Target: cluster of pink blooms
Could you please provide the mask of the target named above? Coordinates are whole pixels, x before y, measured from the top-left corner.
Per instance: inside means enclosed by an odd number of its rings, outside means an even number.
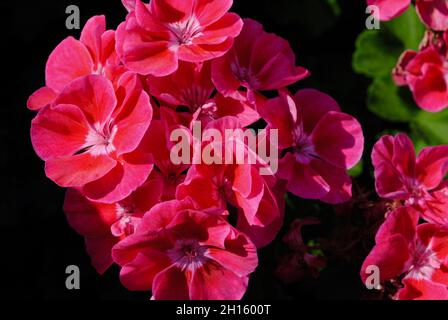
[[[250,275],[258,266],[257,249],[273,242],[283,223],[286,191],[303,198],[316,199],[335,205],[351,198],[351,181],[347,171],[361,159],[364,141],[361,126],[353,117],[341,111],[337,103],[328,95],[312,89],[302,90],[293,95],[285,88],[310,75],[305,68],[296,66],[295,56],[287,41],[263,30],[261,23],[228,12],[233,0],[152,0],[148,3],[130,0],[122,2],[128,11],[126,19],[116,30],[106,30],[105,16],[95,16],[85,24],[79,40],[69,37],[60,43],[50,55],[46,67],[46,84],[29,98],[28,107],[38,112],[31,125],[31,139],[36,153],[45,163],[46,176],[60,186],[67,188],[64,210],[71,226],[84,237],[87,251],[97,272],[104,273],[114,262],[121,267],[120,280],[129,290],[152,290],[152,299],[240,299],[246,291]],[[277,175],[262,176],[257,169],[265,164],[174,164],[170,158],[171,142],[170,133],[175,129],[191,130],[192,121],[201,121],[202,126],[223,130],[229,128],[245,128],[261,119],[279,132],[280,167]],[[262,92],[279,91],[278,98],[268,99]]]
[[[384,135],[375,145],[372,152],[372,161],[374,166],[375,184],[378,195],[391,201],[390,209],[384,222],[376,234],[374,247],[363,263],[361,274],[362,279],[366,281],[370,274],[368,266],[375,266],[379,268],[380,274],[380,280],[382,284],[388,283],[394,286],[392,298],[405,300],[418,299],[439,299],[448,300],[448,183],[445,179],[448,169],[448,146],[426,147],[416,157],[412,141],[404,134],[399,134],[395,136]]]
[[[403,53],[393,73],[393,77],[397,85],[402,86],[408,86],[412,92],[415,100],[419,107],[430,112],[437,112],[448,107],[448,1],[444,0],[416,0],[415,5],[418,15],[429,30],[426,35],[420,46],[419,51],[407,50]],[[411,0],[367,0],[368,5],[377,5],[379,10],[376,14],[380,20],[390,20],[402,14],[411,4]]]

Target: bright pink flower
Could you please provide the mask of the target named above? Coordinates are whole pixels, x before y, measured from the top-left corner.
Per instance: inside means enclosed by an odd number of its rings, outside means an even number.
[[[317,199],[330,203],[340,203],[349,200],[351,196],[351,180],[346,171],[352,167],[361,159],[364,140],[361,127],[355,118],[347,114],[341,112],[339,106],[331,97],[316,90],[307,89],[300,91],[293,97],[283,92],[280,97],[271,100],[262,108],[258,110],[268,124],[267,129],[278,129],[279,146],[284,155],[279,164],[278,177],[287,181],[287,190],[302,198]]]
[[[220,163],[207,164],[203,158],[200,164],[194,164],[189,170],[184,182],[177,187],[176,194],[177,199],[191,198],[199,208],[219,208],[225,210],[233,208],[238,216],[237,227],[249,235],[254,243],[258,246],[265,246],[273,240],[281,227],[283,219],[283,214],[280,209],[282,200],[280,202],[275,190],[280,187],[274,177],[264,179],[260,174],[260,169],[255,157],[250,159],[251,150],[241,136],[237,135],[224,141],[215,141],[211,143],[207,141],[195,145],[196,153],[211,147],[218,156]],[[225,117],[209,123],[204,130],[215,129],[222,133],[223,138],[226,129],[240,129],[243,135],[243,129],[235,117]],[[235,152],[235,150],[239,152],[239,150],[243,151],[245,158],[238,160],[236,153],[229,153],[232,164],[225,164],[226,152]],[[232,151],[231,143],[235,143]]]
[[[426,223],[417,226],[419,213],[411,207],[400,207],[389,214],[384,223],[380,228],[375,239],[376,244],[364,262],[361,269],[361,278],[365,282],[370,273],[366,272],[367,266],[378,266],[380,273],[380,283],[394,279],[402,279],[404,287],[397,292],[395,298],[403,300],[416,299],[448,299],[448,230],[438,225]]]
[[[230,209],[233,207],[237,209],[238,219],[238,229],[248,234],[253,242],[259,247],[269,244],[275,237],[281,226],[283,216],[276,199],[269,187],[267,183],[260,175],[256,166],[247,164],[235,165],[214,164],[212,165],[201,164],[192,166],[187,174],[185,181],[178,186],[176,193],[177,199],[183,199],[189,197],[194,201],[199,208],[219,208],[225,210]]]
[[[62,41],[52,52],[49,57],[46,66],[46,86],[38,90],[30,96],[27,104],[29,109],[37,110],[52,103],[59,93],[72,81],[80,77],[93,74],[97,74],[102,75],[115,82],[121,74],[125,72],[124,66],[120,65],[120,61],[115,51],[115,31],[111,30],[106,30],[106,22],[104,16],[94,16],[88,20],[83,29],[79,40],[69,37]]]
[[[295,60],[295,56],[287,41],[271,33],[265,32],[261,24],[251,19],[244,19],[244,26],[242,32],[235,40],[234,46],[226,55],[212,62],[212,78],[217,90],[226,96],[239,96],[238,91],[242,86],[249,90],[249,98],[253,95],[253,91],[271,90],[278,89],[294,83],[308,76],[309,72],[305,69],[301,67],[296,67]],[[256,99],[252,97],[251,100]]]
[[[233,44],[233,39],[241,32],[242,22],[238,15],[228,12],[234,1],[231,0],[151,0],[148,5],[138,0],[135,4],[135,10],[130,12],[125,21],[117,28],[117,50],[125,65],[131,70],[144,75],[165,76],[170,74],[178,69],[178,60],[192,62],[201,62],[213,59],[226,53]],[[131,10],[133,6],[127,5]]]
[[[448,2],[445,0],[416,0],[416,9],[422,21],[430,28],[436,31],[443,31],[448,29]],[[396,18],[406,11],[411,4],[412,0],[367,0],[367,5],[374,5],[379,8],[379,12],[376,12],[376,18],[383,21],[387,21]]]
[[[154,169],[155,179],[159,180],[163,190],[162,195],[162,200],[165,201],[174,199],[177,186],[185,180],[185,172],[189,169],[190,165],[188,164],[174,164],[170,158],[170,153],[175,143],[170,141],[170,135],[173,130],[182,127],[174,124],[170,125],[167,121],[161,120],[153,120],[151,123],[149,128],[142,141],[142,145],[144,145],[145,151],[151,154],[153,158],[155,166]]]
[[[408,85],[413,94],[415,100],[419,107],[431,112],[436,112],[448,107],[448,56],[433,43],[430,44],[418,52],[410,50],[405,51],[400,58],[397,66],[393,72],[393,76],[397,85]]]
[[[85,243],[88,254],[91,258],[92,264],[100,274],[104,273],[112,263],[111,251],[113,246],[121,240],[133,233],[143,214],[151,209],[156,203],[160,202],[161,197],[162,187],[158,179],[154,179],[152,176],[146,182],[128,197],[116,203],[107,204],[91,201],[84,197],[80,192],[72,188],[67,189],[64,205],[64,210],[68,221],[71,227],[75,229],[78,233],[85,237]]]
[[[113,248],[113,260],[122,267],[120,274],[121,281],[129,290],[151,290],[155,300],[194,300],[241,299],[247,288],[249,275],[254,271],[258,263],[256,248],[246,236],[235,229],[226,222],[219,213],[204,212],[195,210],[190,200],[180,201],[175,200],[159,204],[145,214],[134,234],[124,239]]]
[[[62,187],[74,187],[81,188],[81,192],[91,200],[112,203],[123,199],[145,182],[152,168],[152,160],[149,154],[140,151],[139,146],[152,118],[152,108],[148,96],[142,89],[141,83],[136,75],[127,73],[120,78],[116,93],[111,82],[102,76],[92,75],[76,79],[67,85],[52,105],[41,109],[31,124],[31,138],[35,151],[45,162],[45,169],[48,177]]]
[[[150,94],[155,96],[162,105],[171,107],[178,112],[186,116],[185,126],[190,127],[191,120],[201,121],[204,126],[209,122],[215,119],[225,116],[236,116],[240,121],[243,126],[247,126],[255,122],[260,118],[257,112],[249,103],[242,93],[240,99],[234,99],[230,97],[225,97],[221,94],[215,94],[215,88],[211,80],[210,62],[197,64],[184,62],[180,62],[177,71],[170,75],[165,77],[160,77],[148,76],[148,85]]]
[[[378,195],[384,198],[400,201],[404,204],[412,206],[420,212],[425,219],[429,222],[448,225],[448,189],[443,182],[445,176],[448,171],[448,146],[427,147],[423,149],[416,159],[413,143],[406,134],[399,134],[394,137],[389,135],[383,136],[375,145],[372,152],[372,160],[375,170],[375,184]]]

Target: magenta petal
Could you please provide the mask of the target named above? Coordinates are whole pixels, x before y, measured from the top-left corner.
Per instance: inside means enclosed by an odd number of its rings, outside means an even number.
[[[325,196],[330,191],[330,187],[323,177],[308,164],[304,164],[297,162],[293,154],[288,153],[284,158],[280,160],[279,165],[278,177],[287,181],[287,190],[297,196],[307,199],[319,199]],[[291,170],[287,170],[287,168],[291,168]]]
[[[301,115],[304,128],[306,133],[311,133],[312,131],[319,121],[322,118],[331,111],[340,112],[340,108],[337,102],[330,96],[324,93],[314,89],[302,89],[297,92],[294,96],[294,100],[296,104],[302,110]]]
[[[153,296],[152,299],[157,300],[189,300],[190,298],[188,279],[187,278],[183,271],[182,271],[176,267],[172,266],[157,274],[154,279],[152,287]]]
[[[54,90],[60,91],[73,80],[83,76],[91,74],[93,67],[93,63],[92,58],[88,50],[81,41],[76,40],[72,37],[68,37],[57,46],[50,55],[46,67],[46,82],[47,86]]]
[[[146,155],[139,155],[130,153],[132,154],[126,154],[122,162],[117,164],[115,168],[99,179],[83,186],[82,191],[89,199],[106,203],[111,203],[119,201],[127,197],[140,186],[145,182],[153,167],[151,162],[152,158]]]
[[[93,155],[86,153],[67,157],[48,160],[45,164],[46,176],[62,187],[81,187],[104,176],[115,167],[116,161],[105,155],[91,156]]]
[[[227,239],[225,242],[225,250],[218,248],[209,248],[207,252],[207,256],[219,263],[222,267],[231,271],[239,276],[246,276],[254,271],[258,264],[257,249],[254,245],[245,235],[241,234],[237,235],[235,231],[230,231],[236,234],[233,239]]]
[[[319,160],[311,160],[311,166],[315,172],[318,172],[319,174],[327,184],[329,187],[328,193],[320,198],[321,201],[332,204],[338,204],[346,202],[350,200],[352,196],[352,183],[351,179],[346,170],[334,166],[326,162]]]
[[[104,14],[99,16],[95,16],[89,19],[86,23],[81,33],[80,40],[88,49],[95,65],[101,62],[102,40],[102,35],[106,30],[106,20]]]
[[[50,104],[54,101],[57,96],[57,93],[52,89],[48,87],[42,87],[33,93],[29,98],[27,102],[27,107],[31,110],[38,110]]]
[[[113,261],[111,257],[111,252],[112,248],[116,243],[119,240],[110,234],[100,237],[86,237],[85,241],[86,249],[91,259],[91,262],[93,266],[99,274],[102,274],[112,265]]]
[[[113,142],[118,154],[119,155],[133,151],[138,147],[148,128],[152,118],[152,107],[148,95],[143,91],[141,91],[134,106],[127,105],[126,111],[130,114],[116,123],[118,129]]]
[[[130,262],[123,266],[120,272],[120,279],[122,283],[127,289],[137,291],[144,291],[151,290],[156,291],[159,284],[156,280],[161,271],[168,267],[171,263],[169,259],[166,255],[155,250],[146,249],[140,253]]]
[[[354,166],[361,158],[363,150],[364,140],[361,126],[357,120],[348,114],[338,112],[330,111],[318,122],[311,135],[311,139],[314,145],[315,152],[324,160],[339,168],[348,169]]]
[[[417,78],[414,82],[410,84],[416,101],[419,106],[424,109],[431,112],[437,112],[447,107],[448,107],[448,83],[445,77],[445,73],[442,67],[431,64],[427,64],[422,67],[423,75]]]
[[[247,288],[248,282],[248,276],[240,277],[231,271],[226,269],[223,269],[210,263],[209,263],[195,271],[192,279],[190,293],[192,300],[238,300],[242,298]]]
[[[417,161],[416,169],[417,177],[418,181],[421,183],[429,190],[433,189],[438,186],[445,177],[448,171],[448,146],[438,146],[436,147],[427,147],[422,149],[418,156]]]
[[[404,288],[399,290],[396,297],[400,300],[448,300],[448,290],[447,286],[442,284],[438,283],[425,279],[418,279],[406,278],[403,280]]]
[[[375,175],[375,186],[378,194],[382,197],[392,199],[408,199],[408,193],[402,181],[402,174],[398,169],[394,159],[399,160],[399,158],[395,157],[394,151],[395,145],[395,137],[388,135],[381,138],[374,146],[372,152],[372,162],[375,169],[374,173]],[[406,151],[406,153],[415,151]]]
[[[421,18],[424,23],[430,28],[436,31],[443,31],[448,30],[448,4],[446,0],[421,0],[416,2],[417,11]]]
[[[396,234],[400,234],[410,243],[414,238],[419,217],[419,213],[411,207],[400,207],[391,212],[387,217],[385,221],[381,226],[376,235],[375,240],[377,244],[385,241],[389,238]]]
[[[61,104],[53,107],[42,109],[33,120],[31,126],[31,138],[35,151],[43,160],[47,160],[65,156],[71,156],[82,149],[85,145],[90,126],[82,111],[77,106],[65,104]]]
[[[361,277],[364,283],[369,274],[365,272],[368,266],[377,266],[380,270],[380,281],[383,282],[387,280],[395,278],[405,272],[405,265],[409,258],[408,242],[406,240],[401,234],[395,234],[375,246],[365,260],[361,269]]]
[[[392,19],[400,15],[405,11],[406,11],[410,4],[411,4],[411,0],[367,0],[367,5],[374,5],[378,7],[379,11],[379,16],[375,17],[383,21],[387,21]]]
[[[107,79],[101,76],[95,75],[90,75],[75,80],[66,86],[56,100],[54,104],[72,104],[78,106],[85,114],[90,123],[94,124],[97,123],[104,124],[109,120],[117,103],[115,92],[111,82]]]
[[[117,219],[117,208],[116,204],[104,204],[90,201],[81,194],[77,189],[69,188],[66,192],[64,204],[64,209],[68,222],[72,228],[83,236],[94,238],[112,234],[110,232],[110,227]]]

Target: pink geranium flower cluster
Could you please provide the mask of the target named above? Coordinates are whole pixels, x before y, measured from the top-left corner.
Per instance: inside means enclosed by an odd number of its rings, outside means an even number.
[[[448,107],[448,1],[444,0],[418,0],[414,3],[419,17],[428,29],[426,36],[421,45],[419,51],[407,50],[402,54],[396,67],[393,72],[393,77],[397,85],[402,86],[408,86],[413,93],[414,99],[419,107],[430,112],[437,112]],[[411,4],[411,0],[367,0],[367,4],[377,6],[379,10],[375,12],[378,19],[386,21],[394,18],[406,11]]]
[[[114,262],[121,267],[120,279],[129,290],[151,290],[153,299],[240,299],[246,291],[250,275],[258,266],[257,249],[273,241],[283,224],[285,191],[306,199],[317,199],[335,205],[351,198],[351,180],[346,172],[360,160],[363,149],[363,136],[360,124],[351,116],[342,112],[335,100],[318,90],[306,89],[290,95],[286,87],[310,75],[305,68],[296,66],[296,58],[287,41],[264,30],[260,23],[228,12],[233,0],[152,0],[148,3],[128,0],[122,2],[129,12],[116,31],[107,30],[104,16],[93,17],[86,23],[79,40],[69,37],[60,43],[50,55],[46,68],[46,85],[31,95],[27,107],[38,112],[31,124],[31,139],[37,155],[44,161],[46,176],[67,190],[64,210],[71,226],[84,237],[87,250],[97,271],[103,274]],[[263,118],[269,129],[278,129],[280,165],[277,175],[261,175],[260,170],[266,163],[201,164],[175,163],[170,157],[174,144],[169,134],[180,128],[192,138],[193,122],[200,121],[202,127],[221,132],[227,129],[244,129]],[[270,100],[264,93],[273,90],[280,93]],[[272,141],[269,132],[258,140]],[[239,145],[248,144],[242,137]]]
[[[364,262],[361,272],[361,277],[365,282],[370,273],[368,270],[369,266],[377,266],[380,271],[380,279],[382,284],[389,282],[395,285],[394,299],[439,299],[444,300],[448,299],[448,185],[445,177],[448,171],[448,146],[426,147],[416,157],[412,141],[404,134],[399,134],[395,136],[384,136],[375,144],[372,154],[372,160],[375,170],[376,188],[378,195],[392,201],[385,221],[378,231],[375,240],[376,244]],[[421,219],[426,222],[418,224]]]

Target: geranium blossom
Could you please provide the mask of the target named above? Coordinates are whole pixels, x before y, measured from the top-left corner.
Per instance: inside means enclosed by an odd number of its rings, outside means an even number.
[[[164,76],[172,73],[178,69],[178,60],[192,62],[203,62],[220,56],[226,53],[233,44],[233,39],[241,32],[242,22],[238,15],[228,12],[233,2],[232,0],[151,0],[148,5],[138,0],[135,4],[135,10],[131,11],[124,22],[117,28],[117,50],[125,65],[130,69],[144,75]]]
[[[406,134],[399,134],[395,136],[385,135],[375,145],[372,152],[372,160],[375,170],[375,184],[377,192],[381,197],[398,201],[403,204],[412,206],[419,211],[426,220],[433,223],[443,224],[448,225],[448,190],[443,181],[448,169],[448,146],[427,147],[422,149],[416,158],[413,143]]]
[[[155,166],[154,171],[155,179],[159,180],[162,187],[162,198],[164,201],[174,199],[177,186],[185,180],[185,172],[189,169],[190,165],[189,163],[174,164],[171,160],[170,153],[174,145],[174,142],[170,141],[170,134],[174,128],[181,128],[181,126],[175,122],[171,123],[165,120],[153,120],[147,132],[142,141],[142,145],[144,145],[145,151],[151,154],[153,158]]]
[[[445,0],[416,0],[416,8],[419,15],[423,22],[430,28],[437,31],[443,31],[448,29],[448,2]],[[367,5],[374,5],[379,8],[379,12],[376,12],[376,18],[385,21],[390,20],[399,16],[408,9],[412,2],[411,0],[367,0]]]
[[[281,214],[279,205],[267,182],[260,176],[258,170],[255,166],[247,165],[210,165],[203,164],[199,165],[195,165],[190,169],[184,182],[178,186],[176,196],[179,200],[189,197],[201,208],[220,208],[226,210],[234,206],[237,210],[234,214],[238,213],[238,222],[237,227],[251,235],[252,241],[260,247],[270,243],[276,235],[281,225],[283,215]]]
[[[247,288],[249,275],[254,271],[258,263],[256,248],[246,236],[235,229],[224,220],[219,212],[214,213],[195,210],[190,201],[187,199],[181,202],[174,200],[157,205],[144,215],[134,234],[124,239],[113,248],[113,260],[122,267],[120,274],[121,281],[129,290],[152,290],[152,299],[158,300],[163,299],[186,300],[207,299],[211,300],[224,299],[240,299],[244,294]]]
[[[92,200],[111,203],[121,200],[145,182],[152,168],[152,160],[149,154],[141,152],[138,147],[151,121],[152,109],[148,95],[142,90],[140,81],[134,74],[124,74],[120,80],[119,92],[125,96],[117,97],[111,82],[104,77],[96,75],[88,76],[72,81],[60,94],[53,105],[42,109],[32,122],[31,131],[32,142],[36,152],[45,162],[45,170],[48,177],[62,187],[80,187],[82,193]]]
[[[150,94],[156,97],[161,104],[172,108],[177,111],[180,117],[184,119],[183,124],[191,128],[191,121],[201,121],[204,127],[208,122],[226,116],[236,116],[240,121],[242,126],[246,126],[252,124],[260,118],[254,107],[249,103],[243,94],[237,99],[226,97],[219,93],[215,94],[215,88],[211,80],[211,75],[210,62],[200,63],[194,63],[180,62],[177,71],[170,75],[165,77],[160,77],[148,76],[148,85]],[[263,100],[260,98],[259,103]]]
[[[233,47],[226,55],[212,62],[212,78],[217,90],[226,96],[240,97],[239,88],[244,87],[249,90],[249,97],[254,103],[257,99],[254,91],[272,90],[281,88],[296,82],[308,76],[309,72],[304,67],[296,67],[295,59],[295,55],[287,41],[271,33],[265,32],[261,24],[251,19],[244,19],[244,26],[242,32],[236,39]]]
[[[148,211],[161,200],[162,187],[159,180],[154,178],[152,174],[146,182],[128,197],[115,203],[108,204],[90,201],[75,189],[69,188],[66,193],[64,205],[64,211],[70,226],[85,238],[86,250],[91,258],[92,264],[100,274],[104,273],[112,263],[111,251],[113,246],[121,240],[133,233],[140,220],[144,213]]]
[[[364,262],[361,269],[361,277],[365,282],[370,273],[366,271],[368,266],[378,266],[381,283],[394,279],[400,279],[405,287],[399,289],[395,296],[396,299],[408,300],[412,299],[435,300],[448,300],[448,229],[435,224],[424,223],[417,226],[419,213],[411,207],[401,207],[390,213],[385,222],[378,231],[375,240],[376,244]]]
[[[115,51],[115,31],[111,30],[106,30],[106,21],[104,16],[94,16],[88,20],[83,29],[79,41],[70,36],[64,40],[53,50],[48,59],[45,72],[46,86],[41,88],[31,95],[28,101],[28,109],[37,110],[52,103],[59,93],[72,81],[80,77],[92,74],[97,74],[102,75],[115,82],[126,69],[121,63]]]
[[[28,107],[38,112],[31,124],[31,140],[36,153],[44,162],[47,177],[66,190],[64,209],[69,225],[84,238],[87,252],[95,269],[102,275],[114,262],[121,268],[120,281],[129,290],[152,291],[152,299],[241,299],[247,290],[250,276],[258,265],[257,249],[270,245],[281,231],[284,221],[293,221],[296,217],[285,217],[287,191],[305,199],[317,199],[334,205],[350,199],[352,183],[348,172],[362,157],[364,139],[360,124],[351,116],[342,112],[335,100],[323,93],[313,89],[300,90],[293,97],[286,88],[311,74],[306,69],[297,65],[295,54],[287,40],[264,30],[261,23],[229,13],[233,0],[121,0],[128,13],[116,31],[106,29],[105,16],[95,16],[86,23],[79,41],[70,36],[57,46],[49,57],[46,67],[46,86],[38,90],[29,98]],[[442,182],[446,165],[442,148],[428,154],[421,165],[423,189],[399,200],[422,210],[425,217],[442,223],[448,220],[442,213],[448,196],[448,183]],[[301,226],[309,222],[296,220],[283,238],[289,252],[275,272],[285,282],[299,280],[305,272],[316,276],[327,260],[302,241]],[[410,258],[400,274],[413,273],[418,264],[431,286],[423,287],[411,282],[417,275],[405,278],[408,298],[436,287],[441,292],[439,273],[428,273],[427,266],[444,268],[442,250],[422,238],[424,245],[416,248],[410,239],[406,252]],[[409,84],[430,68],[445,71],[445,56],[439,60],[424,61],[420,70],[406,66],[394,75],[397,80]],[[431,40],[440,58],[447,48],[434,39],[443,36],[438,34]],[[397,185],[391,174],[376,179]],[[428,216],[435,198],[439,215]],[[437,229],[431,237],[445,236],[442,230]],[[423,247],[428,254],[421,258],[416,258]],[[433,104],[437,99],[424,97]]]
[[[317,199],[330,203],[339,203],[349,200],[351,196],[351,180],[346,171],[352,167],[361,159],[363,148],[363,136],[360,124],[351,116],[341,112],[337,103],[327,95],[315,90],[306,89],[300,91],[293,97],[286,93],[269,101],[259,112],[268,123],[267,129],[278,128],[279,146],[285,155],[279,162],[278,177],[287,181],[287,190],[302,198]]]
[[[407,50],[402,55],[396,67],[393,72],[393,76],[397,85],[408,85],[413,94],[415,101],[421,108],[431,112],[437,112],[448,107],[448,30],[443,37],[436,37],[431,34],[427,34],[420,51]]]

